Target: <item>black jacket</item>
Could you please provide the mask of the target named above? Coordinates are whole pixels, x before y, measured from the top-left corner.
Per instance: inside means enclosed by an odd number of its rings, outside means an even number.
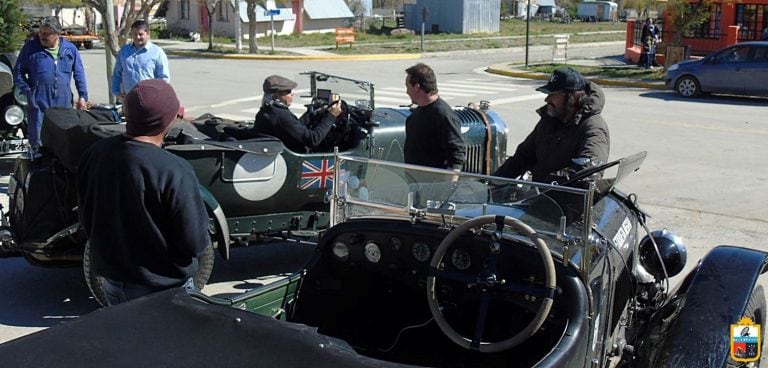
[[[208,232],[209,220],[194,171],[187,161],[152,144],[134,141],[123,136],[115,136],[97,141],[83,154],[78,171],[79,216],[93,249],[94,267],[97,274],[113,280],[160,288],[180,286],[197,272],[199,257],[210,243]]]
[[[605,103],[605,96],[601,88],[593,82],[589,82],[590,91],[584,105],[580,111],[575,114],[573,120],[565,123],[546,114],[546,105],[536,111],[542,117],[533,130],[517,148],[514,154],[496,171],[495,176],[514,178],[519,176],[528,171],[532,172],[533,180],[541,182],[547,181],[548,176],[560,170],[568,169],[574,172],[601,162],[607,162],[610,148],[608,126],[600,114]],[[576,164],[573,159],[589,158],[591,162],[587,165]]]
[[[454,110],[443,100],[439,98],[431,104],[416,108],[406,120],[406,136],[404,146],[404,163],[413,164],[445,169],[461,169],[465,160],[466,147],[461,136],[459,119]]]
[[[266,134],[280,139],[287,149],[299,153],[305,153],[310,152],[320,144],[329,132],[335,120],[334,116],[327,112],[321,117],[320,122],[313,127],[309,127],[304,124],[289,110],[288,106],[279,102],[274,101],[262,106],[255,118],[253,130],[254,132]]]

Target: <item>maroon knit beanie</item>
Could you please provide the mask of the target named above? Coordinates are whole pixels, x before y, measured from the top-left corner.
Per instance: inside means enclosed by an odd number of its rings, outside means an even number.
[[[182,112],[181,106],[174,90],[170,84],[162,80],[151,79],[141,81],[125,96],[124,105],[126,120],[126,134],[133,137],[140,136],[153,136],[162,133]]]

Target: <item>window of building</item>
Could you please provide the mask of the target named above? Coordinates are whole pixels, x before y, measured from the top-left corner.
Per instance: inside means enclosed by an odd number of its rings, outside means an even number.
[[[180,3],[180,19],[186,19],[186,20],[190,19],[190,1],[188,0],[181,0]]]
[[[760,40],[762,30],[766,21],[765,17],[768,10],[768,5],[746,4],[736,4],[736,14],[735,25],[739,25],[739,40]]]
[[[218,21],[221,22],[229,22],[229,7],[225,2],[221,1],[220,1],[217,6],[218,10]]]

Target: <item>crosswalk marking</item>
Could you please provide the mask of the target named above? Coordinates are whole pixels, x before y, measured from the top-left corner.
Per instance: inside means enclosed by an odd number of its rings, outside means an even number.
[[[489,100],[491,106],[507,104],[539,99],[543,100],[544,96],[540,93],[527,95],[507,97],[493,99],[489,97],[500,96],[519,90],[517,86],[503,84],[498,81],[479,78],[468,78],[457,80],[449,80],[439,83],[440,96],[453,106],[460,105],[472,100]],[[249,96],[216,103],[208,106],[196,106],[186,109],[204,111],[208,109],[224,108],[231,106],[236,108],[224,114],[215,114],[219,116],[234,120],[253,120],[258,111],[262,96]],[[393,108],[409,105],[411,101],[406,92],[404,87],[399,84],[395,86],[380,86],[376,88],[375,93],[376,108],[382,108],[386,107]],[[308,88],[294,90],[294,101],[289,110],[297,116],[301,116],[306,110],[306,105],[312,102]],[[360,93],[343,94],[342,99],[354,106],[354,101],[362,99],[367,100],[369,95]],[[236,109],[239,104],[247,104],[241,109]]]

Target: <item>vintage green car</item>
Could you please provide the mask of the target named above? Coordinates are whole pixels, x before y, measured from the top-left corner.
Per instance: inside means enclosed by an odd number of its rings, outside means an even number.
[[[213,244],[226,260],[231,244],[249,244],[271,235],[316,235],[329,224],[329,195],[334,183],[334,150],[363,157],[402,162],[405,120],[411,113],[410,107],[394,108],[376,108],[374,83],[314,72],[305,73],[310,80],[312,101],[302,119],[311,125],[316,111],[334,95],[340,96],[345,111],[316,152],[304,153],[290,151],[276,138],[268,136],[248,136],[238,140],[253,122],[230,121],[206,114],[190,122],[179,122],[166,138],[165,149],[188,160],[195,170],[211,221],[210,228]],[[9,208],[0,239],[0,255],[21,254],[34,264],[47,265],[80,264],[86,240],[77,222],[74,173],[80,153],[97,138],[122,133],[124,126],[113,121],[98,123],[110,119],[69,110],[59,112],[64,118],[52,118],[44,124],[42,136],[47,152],[34,160],[27,154],[20,155],[9,183]],[[503,120],[483,102],[478,108],[459,107],[455,109],[461,121],[461,131],[467,147],[467,158],[463,168],[466,172],[490,174],[506,159],[507,127]],[[93,286],[95,280],[86,262],[86,276]],[[210,271],[213,254],[206,257],[206,270]],[[203,284],[208,275],[198,277],[198,284]]]
[[[295,273],[248,291],[223,298],[180,289],[170,290],[98,311],[47,330],[0,345],[0,366],[210,367],[540,367],[597,368],[618,367],[716,367],[759,366],[766,319],[766,299],[757,279],[766,271],[768,253],[735,246],[715,246],[673,289],[668,279],[682,272],[688,256],[680,238],[667,230],[650,231],[635,196],[623,193],[614,187],[640,167],[644,152],[580,172],[564,185],[552,185],[420,167],[372,159],[338,156],[331,199],[331,227],[321,238],[310,261]],[[596,181],[580,181],[596,172],[613,168],[616,172]]]

